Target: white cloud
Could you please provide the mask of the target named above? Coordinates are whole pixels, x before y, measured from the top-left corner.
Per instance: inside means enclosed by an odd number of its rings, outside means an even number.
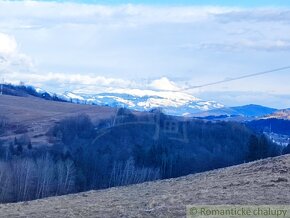
[[[18,51],[18,46],[16,41],[14,37],[7,34],[1,33],[0,34],[0,69],[2,73],[6,72],[7,73],[12,73],[18,71],[29,71],[33,66],[31,59],[26,55]]]
[[[57,26],[67,24],[77,24],[82,25],[86,24],[91,25],[109,25],[113,26],[126,25],[133,26],[142,24],[163,23],[190,23],[209,19],[214,15],[231,12],[232,8],[210,7],[177,7],[163,6],[163,7],[139,5],[133,5],[129,4],[117,6],[109,6],[89,4],[64,3],[50,2],[22,1],[13,2],[5,1],[0,3],[0,18],[10,22],[7,23],[19,22],[19,28],[47,27]],[[16,20],[10,19],[11,18],[16,18]]]
[[[99,91],[104,90],[104,88],[113,87],[130,87],[135,82],[122,79],[99,76],[86,75],[76,74],[72,74],[68,75],[63,73],[39,73],[31,72],[27,73],[19,72],[10,72],[3,74],[6,82],[19,83],[17,82],[24,81],[28,84],[47,88],[53,91],[53,86],[57,90],[62,89],[62,91],[67,90],[80,89],[84,89],[98,92]]]
[[[218,42],[220,43],[212,42],[202,43],[195,47],[202,50],[203,50],[224,51],[233,52],[231,51],[248,50],[246,49],[265,51],[269,52],[282,51],[287,51],[287,53],[290,49],[290,40],[272,39],[274,40],[256,40],[244,39],[240,39],[240,40],[224,42]],[[181,47],[185,48],[191,48],[195,45],[185,45]]]
[[[5,78],[15,81],[22,80],[27,83],[36,83],[47,88],[67,90],[73,88],[82,89],[81,85],[92,91],[97,87],[121,87],[151,88],[161,90],[175,90],[179,87],[204,84],[246,74],[253,73],[283,66],[289,62],[290,48],[290,27],[289,23],[290,9],[284,8],[258,8],[206,7],[186,6],[187,7],[130,5],[109,6],[90,4],[24,1],[0,1],[0,29],[4,34],[0,34],[0,61],[1,77],[5,72]],[[228,89],[239,91],[247,89],[264,91],[277,90],[281,93],[289,92],[288,84],[284,83],[290,79],[287,72],[283,76],[279,73],[246,81],[247,87],[243,81],[238,81],[227,85]],[[212,86],[200,92],[222,90],[221,86]],[[154,81],[152,78],[161,78]],[[145,83],[141,81],[150,81]]]
[[[172,91],[176,91],[180,89],[181,88],[178,88],[176,84],[172,81],[171,81],[167,78],[166,77],[162,77],[162,78],[154,80],[149,84],[149,87],[153,89],[159,90]]]
[[[0,33],[0,53],[5,54],[9,54],[14,53],[16,52],[17,44],[14,38],[9,36],[9,35],[2,33]]]
[[[269,8],[241,9],[226,12],[221,14],[217,14],[216,17],[219,21],[228,23],[237,22],[243,22],[247,21],[254,22],[261,22],[266,23],[270,22],[271,23],[280,22],[284,23],[289,24],[290,20],[290,9],[288,8],[271,8],[267,7]]]

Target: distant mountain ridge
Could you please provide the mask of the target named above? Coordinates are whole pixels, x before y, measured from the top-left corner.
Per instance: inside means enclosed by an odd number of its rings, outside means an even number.
[[[234,107],[231,107],[231,108],[239,113],[244,115],[245,116],[252,116],[257,117],[262,116],[266,114],[270,114],[276,111],[277,111],[277,109],[269,107],[262,106],[260,105],[251,104],[247,105]]]
[[[88,104],[115,107],[124,107],[132,110],[143,111],[149,111],[155,108],[162,108],[163,112],[170,115],[194,117],[206,119],[225,119],[232,118],[235,120],[246,118],[273,118],[290,119],[290,109],[280,110],[273,108],[252,104],[241,106],[231,107],[227,107],[215,101],[208,101],[197,98],[189,94],[175,91],[161,91],[132,89],[118,89],[107,92],[92,94],[78,91],[72,92],[66,92],[62,94],[57,94],[45,91],[45,90],[31,86],[4,84],[3,94],[22,96],[26,96],[30,95],[48,100],[59,101],[64,101],[81,104]]]
[[[271,114],[277,111],[278,111],[278,109],[262,106],[260,105],[250,104],[248,105],[231,107],[227,107],[211,110],[204,112],[193,114],[193,116],[198,117],[210,117],[214,118],[215,117],[219,118],[219,117],[223,118],[232,117],[251,117],[253,118],[265,116],[269,114]]]
[[[206,118],[207,117],[218,117],[222,118],[233,117],[249,117],[253,118],[258,117],[262,117],[278,111],[278,109],[252,104],[242,106],[228,107],[214,101],[208,101],[202,100],[186,93],[170,91],[157,91],[133,89],[120,89],[112,92],[93,94],[88,94],[69,92],[64,93],[61,98],[77,103],[84,103],[117,107],[124,107],[135,110],[144,111],[156,108],[162,108],[166,114],[179,116],[200,117]]]
[[[186,93],[177,92],[173,91],[156,91],[150,90],[128,89],[118,89],[111,92],[100,93],[96,94],[88,94],[73,92],[67,92],[62,95],[59,95],[59,97],[72,102],[77,103],[81,103],[101,105],[109,106],[114,107],[125,107],[129,109],[141,111],[147,111],[156,108],[161,108],[166,114],[180,116],[189,116],[194,113],[202,111],[206,111],[214,109],[223,108],[223,105],[214,101],[208,101],[202,100]]]
[[[283,110],[278,110],[271,114],[265,116],[264,119],[273,119],[271,118],[281,119],[290,120],[290,109],[281,109]]]

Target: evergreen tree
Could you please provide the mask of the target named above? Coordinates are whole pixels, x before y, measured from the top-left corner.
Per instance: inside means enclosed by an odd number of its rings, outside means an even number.
[[[283,150],[282,154],[290,154],[290,144],[289,142],[288,146],[286,146]]]
[[[13,156],[15,152],[13,143],[11,142],[9,145],[9,151]]]
[[[32,149],[32,145],[31,141],[30,141],[27,146],[27,147],[29,150]]]
[[[19,156],[23,151],[23,148],[21,144],[18,144],[16,148],[16,151]]]
[[[258,159],[260,159],[268,157],[269,153],[269,142],[267,138],[264,134],[262,134],[259,139],[258,155]]]
[[[252,135],[251,135],[249,139],[248,146],[248,151],[247,160],[249,161],[253,161],[257,159],[258,159],[259,147],[259,141],[257,137],[258,136]]]

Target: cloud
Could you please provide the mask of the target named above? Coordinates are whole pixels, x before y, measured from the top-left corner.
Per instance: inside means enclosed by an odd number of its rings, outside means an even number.
[[[48,1],[44,2],[32,1],[0,1],[0,28],[3,33],[0,37],[0,61],[1,77],[4,73],[6,78],[15,81],[22,80],[27,83],[34,83],[52,90],[56,89],[64,91],[75,88],[79,89],[102,90],[106,88],[131,87],[141,89],[149,88],[159,90],[174,90],[180,87],[204,84],[243,75],[281,67],[289,63],[290,41],[289,8],[255,8],[196,6],[171,6],[135,5],[131,4],[121,5],[105,5],[69,3]],[[245,81],[237,81],[226,85],[230,90],[241,91],[257,89],[266,92],[272,89],[285,94],[289,91],[288,84],[284,83],[290,79],[286,71],[249,80]],[[213,90],[222,90],[220,86],[205,87],[202,91]],[[217,101],[223,97],[215,96]]]
[[[172,81],[171,81],[167,78],[166,77],[162,77],[162,78],[154,80],[149,84],[149,88],[157,90],[172,91],[176,91],[180,89],[181,88],[178,88],[176,84]]]
[[[26,55],[18,51],[18,46],[16,41],[14,37],[7,34],[1,33],[0,34],[0,69],[2,72],[11,73],[17,71],[29,71],[33,66],[33,64],[30,58]]]
[[[31,58],[18,50],[18,45],[14,37],[8,34],[0,33],[0,67],[2,76],[5,80],[5,82],[10,82],[16,84],[23,80],[27,84],[43,87],[47,87],[49,90],[52,87],[59,87],[68,90],[84,90],[92,92],[103,92],[106,90],[117,88],[150,88],[158,90],[166,90],[168,91],[179,90],[176,84],[165,77],[148,82],[144,84],[136,81],[103,76],[98,76],[90,74],[85,74],[70,73],[69,75],[65,73],[42,72],[34,69]]]
[[[68,75],[63,73],[36,73],[28,72],[30,73],[16,72],[11,72],[7,73],[4,73],[5,81],[7,82],[18,83],[21,81],[25,81],[26,84],[38,86],[42,87],[47,88],[51,91],[55,91],[53,89],[57,91],[62,91],[67,90],[82,89],[93,90],[97,92],[102,91],[109,87],[129,87],[133,85],[135,81],[130,81],[122,79],[106,77],[102,76],[97,76],[77,74],[72,74]]]
[[[236,9],[229,12],[222,13],[218,14],[215,15],[215,18],[222,22],[228,23],[239,22],[260,22],[265,23],[272,22],[270,23],[280,22],[284,23],[289,24],[290,20],[290,9],[288,8],[282,8],[276,7],[278,8],[266,8],[244,9]]]
[[[121,25],[132,26],[144,24],[146,25],[154,23],[188,23],[197,22],[209,19],[214,14],[226,13],[232,11],[228,8],[214,7],[180,7],[165,6],[161,7],[155,6],[136,5],[128,4],[116,6],[110,6],[91,4],[84,4],[51,2],[19,1],[13,2],[5,1],[0,3],[0,18],[6,21],[6,27],[16,21],[19,25],[15,28],[40,28],[74,24],[81,25],[104,25],[117,26]],[[11,18],[16,18],[16,20],[9,19]]]
[[[234,51],[245,50],[249,49],[254,50],[271,52],[280,51],[284,51],[289,52],[290,48],[290,40],[283,40],[279,39],[271,40],[257,40],[241,39],[243,40],[239,40],[230,42],[224,42],[218,43],[214,42],[202,43],[195,47],[202,50],[224,51],[230,51],[228,52]],[[185,45],[182,47],[187,48],[191,48],[194,46],[192,45]]]
[[[14,38],[9,36],[9,35],[2,33],[0,33],[0,53],[4,54],[8,54],[15,53],[17,48],[17,44]]]

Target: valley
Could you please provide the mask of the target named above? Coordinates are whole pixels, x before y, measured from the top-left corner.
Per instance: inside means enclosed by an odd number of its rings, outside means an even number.
[[[264,215],[283,214],[290,218],[290,132],[290,73],[289,59],[290,39],[287,34],[290,30],[290,1],[265,1],[167,0],[121,0],[115,1],[89,0],[0,0],[0,218],[151,218],[205,217],[202,209],[207,210],[207,218],[232,216],[241,215],[235,209],[243,213],[252,206]],[[206,207],[206,205],[218,205],[225,213]],[[186,215],[186,205],[192,214]],[[258,213],[246,213],[251,218]]]
[[[0,202],[15,202],[25,200],[30,200],[52,196],[128,185],[162,179],[168,179],[230,166],[260,159],[289,153],[288,143],[279,143],[280,134],[268,136],[265,128],[270,124],[275,131],[282,130],[288,132],[284,124],[289,125],[288,120],[278,120],[253,118],[254,114],[261,113],[270,113],[273,109],[255,105],[246,106],[229,109],[248,114],[252,121],[241,120],[233,122],[229,120],[212,120],[207,117],[192,118],[187,116],[175,116],[169,115],[159,108],[154,108],[148,111],[137,111],[122,107],[104,106],[82,103],[63,101],[47,93],[40,94],[27,87],[15,88],[16,95],[0,95],[0,150],[0,174],[0,183],[6,188],[0,189]],[[34,187],[35,183],[44,185],[45,189],[40,186]],[[50,171],[46,174],[41,173],[46,169]],[[247,118],[246,114],[237,116]],[[18,172],[10,175],[11,170]],[[16,181],[18,186],[12,186]],[[67,179],[63,180],[65,174]]]

